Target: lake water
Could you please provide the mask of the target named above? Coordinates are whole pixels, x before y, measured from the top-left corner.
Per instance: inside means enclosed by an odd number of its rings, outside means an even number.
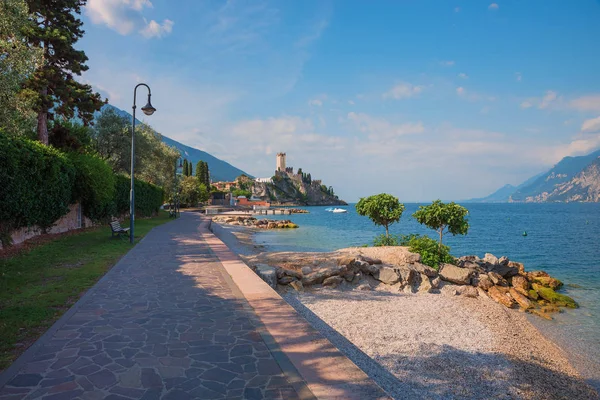
[[[556,341],[570,353],[581,356],[573,359],[574,364],[598,387],[600,375],[600,203],[569,203],[565,204],[464,204],[469,210],[470,231],[466,236],[449,236],[443,240],[449,245],[454,256],[475,254],[481,257],[487,252],[499,256],[506,255],[512,260],[523,262],[528,271],[542,269],[564,282],[566,286],[561,290],[578,301],[581,308],[556,314],[554,322],[535,317],[530,318],[545,334]],[[335,214],[325,211],[325,207],[307,207],[311,214],[297,214],[290,216],[269,216],[270,219],[290,219],[299,225],[300,229],[258,232],[255,238],[256,243],[264,245],[270,251],[330,251],[340,248],[370,244],[374,236],[385,232],[382,227],[377,227],[367,218],[358,215],[353,204],[346,207],[348,213]],[[400,222],[391,226],[390,232],[396,234],[421,233],[436,238],[436,233],[418,224],[411,216],[419,204],[406,204],[406,209]],[[528,237],[522,237],[523,231],[527,231]]]

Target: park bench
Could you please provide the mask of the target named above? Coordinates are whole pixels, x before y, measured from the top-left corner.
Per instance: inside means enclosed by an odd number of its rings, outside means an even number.
[[[124,235],[128,233],[130,229],[131,228],[122,228],[118,220],[117,220],[110,222],[111,232],[112,230],[111,237],[112,237],[116,236],[122,239],[122,235]]]

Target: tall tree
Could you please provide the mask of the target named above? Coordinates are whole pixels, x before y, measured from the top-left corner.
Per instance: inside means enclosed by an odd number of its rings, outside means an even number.
[[[200,185],[201,184],[205,184],[206,186],[205,177],[205,170],[206,166],[205,162],[201,160],[200,162],[199,160],[196,166],[196,177]]]
[[[205,167],[204,174],[204,184],[207,188],[210,187],[210,172],[209,167],[207,162],[204,162]]]
[[[355,207],[359,215],[366,216],[370,218],[376,226],[377,225],[384,226],[386,231],[386,237],[389,237],[389,225],[399,221],[405,208],[404,204],[400,203],[398,199],[390,194],[383,193],[376,195],[370,196],[366,198],[361,198]]]
[[[467,209],[453,202],[449,203],[444,203],[440,200],[435,200],[432,204],[424,206],[419,206],[419,208],[413,215],[417,222],[437,231],[439,238],[439,246],[441,250],[442,245],[443,235],[447,233],[454,235],[466,235],[469,228],[469,224],[467,219],[468,213]]]
[[[1,0],[0,6],[0,126],[7,134],[26,135],[33,133],[33,127],[35,123],[35,114],[31,109],[35,100],[35,92],[22,90],[22,84],[35,70],[36,66],[41,61],[42,53],[41,49],[34,48],[28,45],[27,39],[23,32],[33,23],[29,20],[27,3],[23,0]]]
[[[74,48],[75,43],[83,36],[82,21],[77,17],[81,12],[81,7],[85,5],[86,0],[27,0],[29,11],[33,24],[25,28],[24,33],[31,46],[42,49],[43,55],[42,61],[36,68],[34,73],[26,82],[26,88],[32,90],[38,94],[33,108],[37,115],[37,134],[40,142],[48,145],[48,121],[56,115],[68,120],[77,115],[85,127],[93,121],[93,113],[100,110],[102,103],[100,95],[93,92],[90,85],[78,82],[74,79],[89,68],[84,64],[88,59],[84,52]]]
[[[182,174],[184,177],[187,176],[187,159],[184,159],[183,162]]]

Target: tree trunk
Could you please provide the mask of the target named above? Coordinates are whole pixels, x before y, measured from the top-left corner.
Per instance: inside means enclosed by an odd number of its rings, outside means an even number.
[[[48,117],[48,113],[46,109],[45,109],[38,112],[37,123],[37,129],[38,139],[42,144],[47,145],[49,144],[48,135],[47,121]],[[47,94],[47,86],[40,91],[40,95],[44,98]]]
[[[389,237],[388,225],[385,225],[386,233],[386,237]]]

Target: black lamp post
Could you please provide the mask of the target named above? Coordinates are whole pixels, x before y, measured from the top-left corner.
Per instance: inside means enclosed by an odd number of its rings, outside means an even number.
[[[141,83],[135,86],[134,91],[132,122],[131,152],[131,177],[130,200],[130,243],[134,244],[134,214],[135,216],[134,207],[135,198],[134,191],[134,177],[135,155],[135,126],[136,120],[135,116],[136,106],[136,91],[139,86],[145,86],[148,90],[148,97],[147,104],[141,108],[145,115],[151,116],[156,110],[151,104],[151,91],[148,85]]]

